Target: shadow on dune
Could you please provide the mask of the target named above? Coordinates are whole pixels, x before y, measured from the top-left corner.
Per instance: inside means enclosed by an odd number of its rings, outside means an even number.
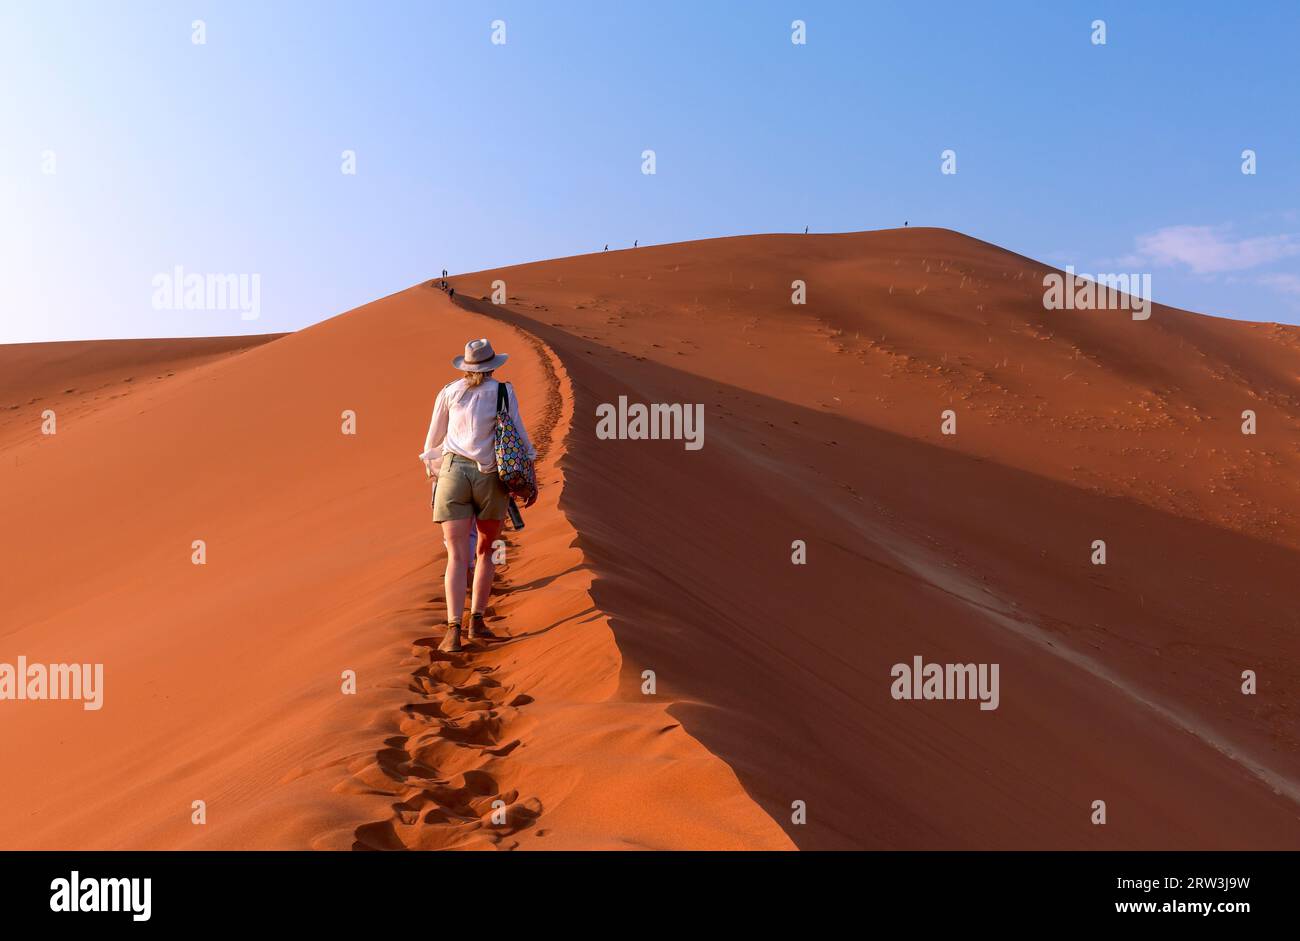
[[[529,330],[558,352],[570,374],[576,399],[562,504],[597,575],[593,598],[610,615],[624,661],[623,693],[633,699],[648,669],[688,731],[733,768],[745,787],[801,848],[1256,848],[1294,846],[1300,830],[1294,798],[1300,773],[1294,706],[1298,617],[1289,598],[1299,554],[1283,547],[872,427],[638,358],[503,307],[457,296],[460,305]],[[929,662],[1001,663],[1000,708],[981,712],[973,702],[906,702],[890,697],[891,666],[919,655]],[[705,403],[706,447],[689,453],[679,441],[596,440],[595,407],[621,395],[634,401]],[[1089,562],[1093,539],[1106,539],[1111,557],[1103,568]],[[1261,696],[1240,694],[1245,668],[1260,676]],[[1089,823],[1093,800],[1111,808],[1106,827]],[[794,540],[807,544],[807,565],[791,564]],[[807,823],[791,823],[796,801],[806,807]]]

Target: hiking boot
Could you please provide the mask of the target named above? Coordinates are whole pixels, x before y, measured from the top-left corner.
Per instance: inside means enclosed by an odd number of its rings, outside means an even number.
[[[495,639],[496,635],[486,626],[483,613],[472,613],[468,630],[468,639],[471,641]]]
[[[443,640],[439,645],[438,650],[442,652],[449,653],[461,652],[462,648],[461,641],[461,624],[454,622],[449,625]]]

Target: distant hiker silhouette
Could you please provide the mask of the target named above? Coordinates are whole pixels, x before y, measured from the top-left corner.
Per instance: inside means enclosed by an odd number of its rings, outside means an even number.
[[[455,294],[455,290],[453,286],[449,290],[449,298],[454,299]]]
[[[604,251],[607,252],[609,247],[607,243],[604,247]]]
[[[905,227],[908,227],[908,223],[905,219],[905,224],[904,222]]]
[[[638,247],[639,244],[637,240],[634,240],[634,247]]]
[[[805,230],[804,233],[805,235],[808,234],[808,226],[805,226]]]

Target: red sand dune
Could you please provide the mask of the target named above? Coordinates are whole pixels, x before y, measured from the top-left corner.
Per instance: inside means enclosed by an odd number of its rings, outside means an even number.
[[[58,344],[0,350],[0,362],[29,364],[0,380],[0,569],[6,601],[0,658],[105,663],[105,707],[4,701],[0,847],[651,848],[1282,848],[1300,840],[1295,575],[1300,536],[1300,330],[1156,308],[1147,322],[1124,313],[1044,310],[1043,265],[951,231],[917,229],[827,236],[758,236],[669,245],[552,261],[456,277],[457,303],[425,284],[265,345],[210,347],[164,370],[157,350],[84,357],[84,365],[41,368]],[[417,453],[433,398],[464,340],[483,334],[515,356],[506,368],[542,452],[543,497],[512,544],[493,614],[512,641],[451,659],[436,653],[442,566]],[[1000,663],[1000,707],[891,699],[891,666],[920,654],[929,662]],[[596,407],[619,400],[704,404],[705,442],[598,440]],[[114,401],[48,406],[54,392],[175,372]],[[39,435],[42,408],[59,412],[58,435]],[[208,565],[191,565],[191,540],[207,540]],[[342,410],[357,411],[358,435],[340,434]],[[341,695],[341,671],[357,671],[358,695]],[[1258,435],[1241,434],[1242,409],[1257,412]],[[939,434],[942,410],[957,413],[957,435]],[[807,305],[791,305],[792,280],[807,282]],[[1091,825],[1092,801],[1107,801],[1107,825]],[[1259,674],[1258,695],[1240,693],[1245,669]],[[807,541],[807,565],[791,564],[792,541]],[[1094,539],[1106,540],[1107,565],[1090,564]],[[192,801],[207,801],[208,823],[191,824]],[[642,695],[642,671],[655,671],[657,695]],[[791,823],[793,802],[806,802],[807,823]],[[485,300],[504,280],[506,303]]]
[[[0,443],[25,439],[32,429],[31,413],[53,408],[59,418],[81,417],[155,383],[162,382],[197,366],[275,339],[280,335],[183,339],[111,340],[0,345]]]

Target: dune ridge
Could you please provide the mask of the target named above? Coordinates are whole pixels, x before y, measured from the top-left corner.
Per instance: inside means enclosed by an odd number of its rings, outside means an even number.
[[[0,433],[0,531],[22,535],[0,542],[0,658],[105,664],[105,709],[91,715],[72,703],[0,703],[6,735],[0,845],[8,848],[649,849],[1288,848],[1300,839],[1297,615],[1290,590],[1300,542],[1300,329],[1223,320],[1155,305],[1149,322],[1118,311],[1045,311],[1042,264],[952,231],[912,229],[819,236],[743,236],[568,258],[456,276],[457,302],[424,283],[291,335],[220,348],[117,351],[0,384],[16,408]],[[456,658],[439,655],[442,553],[415,453],[452,355],[482,334],[514,356],[506,370],[541,449],[542,498],[508,548],[490,623],[511,639]],[[926,662],[1000,664],[1000,706],[891,698],[891,665]],[[620,400],[702,406],[706,444],[695,452],[678,440],[605,440],[595,433],[597,407]],[[50,394],[70,395],[55,437],[37,433]],[[1241,435],[1242,409],[1257,413],[1258,435]],[[1243,670],[1258,674],[1258,694],[1241,695]],[[39,365],[41,355],[16,347],[5,356]],[[1106,826],[1090,822],[1095,800],[1107,802]],[[192,540],[202,538],[207,564],[192,564]],[[957,434],[941,433],[942,411],[953,410]],[[1106,565],[1091,564],[1096,539],[1106,542]]]
[[[197,367],[278,339],[282,334],[184,339],[73,341],[8,345],[0,345],[0,447],[21,436],[28,416],[23,409],[50,409],[65,417],[82,416],[152,384],[162,382]]]
[[[387,818],[357,827],[353,849],[680,848],[788,848],[788,842],[744,797],[730,772],[693,742],[653,699],[642,704],[621,701],[616,684],[621,662],[605,617],[590,599],[590,569],[558,504],[564,493],[563,462],[572,415],[572,393],[564,366],[543,343],[516,327],[504,338],[514,350],[529,349],[543,370],[545,399],[539,410],[536,384],[529,386],[532,428],[544,485],[542,498],[527,514],[542,522],[527,525],[524,534],[504,533],[511,560],[487,614],[490,627],[503,637],[470,652],[449,655],[436,650],[438,636],[416,638],[406,665],[412,667],[408,697],[383,748],[343,786],[390,794],[395,801]],[[559,669],[578,647],[579,671]],[[446,606],[439,583],[428,603]],[[606,806],[606,813],[587,820],[591,804]],[[546,603],[530,598],[539,591],[554,599]],[[536,626],[539,607],[551,623]]]
[[[219,360],[61,423],[58,435],[39,441],[32,413],[2,467],[4,532],[24,535],[4,542],[4,652],[106,665],[105,708],[87,723],[67,703],[3,704],[7,738],[0,844],[8,848],[729,848],[791,845],[742,791],[733,773],[680,729],[659,700],[619,695],[619,650],[587,591],[591,575],[558,504],[565,485],[559,467],[570,411],[565,370],[526,334],[457,310],[442,293],[421,285],[321,324]],[[455,377],[448,364],[467,339],[487,333],[514,356],[507,370],[542,453],[543,496],[520,535],[507,535],[506,594],[491,607],[493,626],[513,638],[486,650],[446,658],[434,649],[442,622],[440,538],[428,515],[428,486],[415,456],[437,388]],[[94,771],[51,788],[52,770],[72,756]],[[190,540],[200,534],[207,542],[207,565],[192,566]],[[342,693],[344,669],[356,674],[356,695]],[[345,410],[356,420],[356,436],[340,434]],[[203,800],[206,823],[193,823],[194,800]],[[138,369],[129,356],[112,368]],[[499,798],[505,818],[491,819]]]
[[[806,800],[809,823],[785,829],[802,848],[1287,848],[1297,840],[1296,615],[1286,599],[1296,560],[1300,330],[1224,320],[1154,305],[1151,321],[1133,321],[1128,311],[1046,311],[1041,300],[1046,266],[952,231],[914,229],[821,236],[750,236],[652,247],[479,272],[456,279],[459,295],[485,299],[503,281],[509,296],[497,315],[537,332],[571,368],[579,415],[625,395],[638,402],[705,402],[709,423],[706,448],[693,457],[667,442],[596,441],[591,416],[571,458],[571,513],[599,575],[593,589],[629,661],[655,664],[681,703],[672,710],[704,744],[727,761],[774,820],[787,820],[792,799]],[[982,714],[947,703],[897,702],[889,696],[890,666],[921,654],[933,662],[1000,662],[1004,686],[1000,709]],[[791,566],[792,539],[807,539],[809,565]],[[1259,437],[1240,435],[1243,408],[1258,413]],[[1243,669],[1260,677],[1257,696],[1242,696]],[[1106,567],[1090,564],[1096,538],[1109,544]],[[1089,820],[1096,799],[1111,807],[1106,827]],[[958,434],[941,435],[942,410],[955,411]],[[806,284],[807,305],[790,303],[795,280]]]

